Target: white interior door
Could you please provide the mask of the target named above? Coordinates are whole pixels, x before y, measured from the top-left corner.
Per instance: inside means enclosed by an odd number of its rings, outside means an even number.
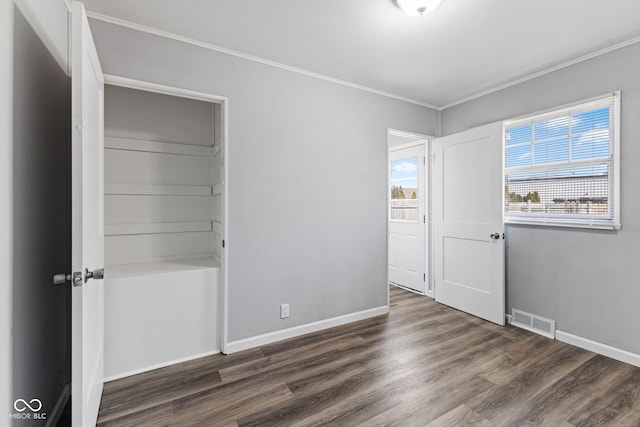
[[[389,152],[389,189],[388,240],[388,278],[389,282],[414,290],[421,293],[426,293],[425,221],[425,141],[421,141],[418,145],[412,147],[395,149]]]
[[[95,426],[103,387],[104,300],[103,281],[99,280],[103,272],[104,257],[103,202],[103,109],[104,89],[103,76],[82,3],[74,2],[72,17],[72,271],[74,276],[72,280],[72,420],[73,426]]]
[[[503,128],[501,122],[476,128],[457,134],[435,140],[432,175],[434,252],[435,299],[442,303],[501,325],[504,325],[505,298],[504,275],[503,204],[504,192],[502,142]]]

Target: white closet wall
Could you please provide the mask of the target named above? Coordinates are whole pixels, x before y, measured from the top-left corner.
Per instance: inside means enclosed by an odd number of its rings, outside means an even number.
[[[209,257],[214,254],[213,209],[217,202],[213,195],[213,185],[219,183],[214,173],[214,134],[214,114],[215,104],[154,93],[106,85],[105,94],[105,264],[112,265]]]
[[[213,104],[214,112],[214,144],[213,167],[212,207],[213,251],[213,256],[220,265],[222,261],[222,249],[223,223],[224,219],[223,210],[224,178],[224,162],[223,149],[224,143],[223,139],[222,108],[221,104]]]

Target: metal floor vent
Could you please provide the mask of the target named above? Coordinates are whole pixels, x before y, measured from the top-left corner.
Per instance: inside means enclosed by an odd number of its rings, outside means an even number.
[[[535,315],[516,309],[512,309],[511,325],[513,325],[550,338],[555,339],[555,321]]]

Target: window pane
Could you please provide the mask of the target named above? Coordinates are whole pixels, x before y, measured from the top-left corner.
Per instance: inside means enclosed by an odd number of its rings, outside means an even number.
[[[531,148],[531,144],[523,144],[525,145],[514,146],[506,148],[506,157],[507,167],[527,166],[531,165],[532,155]]]
[[[568,161],[569,157],[569,152],[568,139],[564,138],[562,139],[552,140],[548,140],[541,142],[536,142],[534,145],[534,164],[538,165],[541,164],[554,163]]]
[[[532,138],[532,124],[527,125],[509,129],[506,130],[505,141],[506,145],[511,145],[528,142],[531,142]]]
[[[554,170],[515,174],[508,175],[505,188],[506,212],[528,212],[548,214],[561,214],[599,216],[607,216],[609,188],[608,179],[608,164],[603,164],[592,166],[573,168],[566,168]]]
[[[610,134],[608,129],[597,129],[572,136],[571,149],[571,156],[572,160],[590,159],[597,158],[609,158]]]
[[[390,220],[418,221],[418,157],[410,157],[403,159],[397,160],[390,162]]]
[[[588,132],[597,129],[609,129],[609,117],[610,115],[608,107],[599,109],[576,114],[572,116],[572,133],[577,134],[577,133]]]
[[[563,136],[567,136],[569,132],[569,118],[570,117],[566,116],[540,122],[535,124],[534,133],[535,131],[535,140],[537,141],[546,139],[551,138],[555,138]]]

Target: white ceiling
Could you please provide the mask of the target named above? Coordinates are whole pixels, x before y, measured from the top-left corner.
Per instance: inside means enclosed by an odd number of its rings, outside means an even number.
[[[407,16],[389,0],[83,0],[89,11],[165,31],[238,52],[388,93],[440,108],[593,54],[622,44],[640,41],[640,0],[445,0],[435,12],[421,17]]]

